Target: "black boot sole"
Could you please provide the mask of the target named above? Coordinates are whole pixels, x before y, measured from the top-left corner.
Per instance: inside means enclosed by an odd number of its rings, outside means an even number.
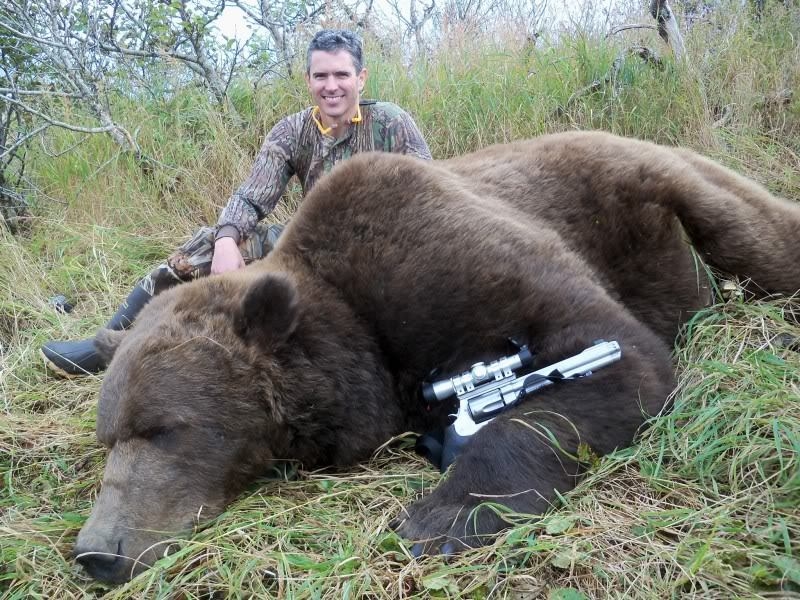
[[[40,356],[44,359],[45,365],[48,370],[52,371],[61,378],[68,379],[75,379],[95,375],[97,374],[82,370],[78,373],[69,373],[57,365],[40,349],[39,352]]]

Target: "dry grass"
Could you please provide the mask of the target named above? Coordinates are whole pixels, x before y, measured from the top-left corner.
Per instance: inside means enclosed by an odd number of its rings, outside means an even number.
[[[8,598],[48,597],[161,598],[273,597],[290,598],[504,598],[793,597],[800,589],[800,515],[800,353],[780,345],[791,337],[800,338],[798,303],[725,304],[693,323],[691,337],[679,355],[680,382],[672,412],[654,419],[636,446],[605,458],[562,505],[543,518],[509,515],[514,526],[494,544],[447,561],[439,557],[413,560],[406,545],[386,527],[402,505],[436,485],[439,474],[406,449],[408,439],[400,439],[366,464],[345,472],[294,473],[292,478],[265,479],[255,485],[210,525],[173,545],[171,554],[127,585],[111,590],[89,580],[70,559],[71,544],[87,515],[101,475],[103,452],[93,440],[93,401],[98,382],[39,381],[38,389],[49,399],[43,407],[31,397],[18,397],[0,421],[4,488],[0,531],[3,541],[0,587]]]
[[[210,525],[173,544],[172,553],[126,586],[110,589],[88,579],[70,558],[71,547],[97,492],[105,456],[93,436],[99,377],[70,381],[53,379],[44,371],[37,350],[47,338],[76,338],[93,333],[133,283],[200,223],[212,219],[227,194],[243,176],[266,128],[280,115],[300,106],[306,97],[300,80],[279,84],[258,97],[238,89],[239,109],[252,125],[244,130],[223,121],[192,92],[172,98],[151,115],[147,106],[128,106],[128,120],[142,124],[140,144],[168,167],[148,177],[101,138],[93,138],[59,159],[33,158],[31,174],[41,190],[33,205],[36,218],[28,234],[14,238],[0,232],[0,594],[4,598],[216,598],[239,597],[319,598],[684,598],[800,598],[800,354],[783,343],[800,335],[798,301],[723,304],[693,322],[677,358],[680,380],[672,411],[654,419],[633,447],[604,458],[575,491],[547,516],[508,515],[512,526],[495,544],[446,561],[439,557],[412,560],[406,544],[386,528],[401,507],[437,484],[439,474],[410,452],[407,438],[383,450],[368,463],[345,472],[299,473],[256,483]],[[559,112],[573,92],[605,74],[619,50],[637,42],[658,46],[651,33],[631,33],[608,40],[589,35],[562,36],[558,46],[505,47],[503,35],[450,40],[437,56],[410,69],[394,56],[370,56],[369,96],[392,100],[410,109],[428,137],[435,156],[444,157],[490,143],[570,128],[596,128],[697,148],[763,183],[784,197],[800,199],[800,98],[780,105],[763,101],[774,92],[800,84],[800,20],[797,8],[776,6],[760,23],[721,9],[686,35],[692,66],[684,70],[669,62],[662,72],[628,60],[620,73],[619,85],[587,96]],[[49,309],[47,297],[63,292],[77,305],[73,314],[60,315]],[[52,132],[51,148],[65,148],[76,142],[68,133]],[[299,197],[295,191],[275,219],[288,219]]]

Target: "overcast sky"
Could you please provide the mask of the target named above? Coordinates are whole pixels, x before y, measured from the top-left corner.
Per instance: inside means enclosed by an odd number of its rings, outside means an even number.
[[[547,0],[546,10],[548,22],[554,25],[561,23],[565,24],[575,21],[579,15],[586,14],[588,6],[591,13],[596,15],[601,21],[605,20],[605,15],[611,7],[626,6],[638,4],[636,0]],[[236,36],[240,38],[246,38],[250,31],[242,12],[237,6],[228,6],[217,21],[217,25],[222,34],[228,37]],[[646,8],[647,0],[641,0],[642,8]],[[377,0],[377,5],[381,4],[383,0]]]

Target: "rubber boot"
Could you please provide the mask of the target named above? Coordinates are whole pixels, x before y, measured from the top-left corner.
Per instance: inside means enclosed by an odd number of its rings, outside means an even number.
[[[269,245],[270,251],[275,247],[280,236],[285,228],[285,224],[270,224],[267,229],[267,234],[266,238]]]
[[[49,341],[42,346],[41,353],[45,360],[47,367],[60,376],[67,378],[77,377],[100,372],[107,366],[95,350],[93,338],[75,341]],[[127,329],[132,324],[140,311],[154,295],[181,281],[166,267],[159,267],[138,283],[104,327],[113,330]]]

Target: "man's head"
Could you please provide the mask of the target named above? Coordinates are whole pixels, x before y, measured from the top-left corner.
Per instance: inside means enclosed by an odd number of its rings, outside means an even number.
[[[354,73],[360,73],[363,69],[363,55],[361,39],[353,32],[346,30],[327,30],[322,30],[315,34],[309,45],[307,52],[307,76],[311,71],[311,58],[313,53],[319,51],[333,53],[340,51],[344,51],[349,54],[353,62]]]
[[[335,127],[343,129],[358,113],[358,103],[368,74],[363,65],[362,47],[360,38],[352,32],[344,30],[322,30],[315,35],[308,47],[306,81],[314,102],[319,108],[322,124],[326,127]]]

